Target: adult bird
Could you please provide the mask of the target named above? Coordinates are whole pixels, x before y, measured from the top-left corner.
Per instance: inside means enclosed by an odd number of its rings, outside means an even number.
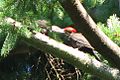
[[[78,33],[76,29],[74,27],[73,29],[74,25],[70,25],[64,28],[61,28],[55,25],[51,26],[51,28],[47,28],[50,27],[46,25],[47,21],[41,20],[38,21],[39,24],[38,24],[41,28],[46,29],[47,33],[52,31],[53,33],[56,32],[54,33],[59,33],[62,35],[59,37],[63,37],[60,39],[64,39],[64,42],[65,44],[74,48],[79,48],[77,49],[86,53],[90,53],[89,54],[94,56],[97,60],[101,61],[101,60],[98,55],[97,52],[96,50],[95,52],[95,50],[90,44],[86,38],[81,34],[83,33]]]
[[[82,51],[86,53],[90,53],[89,54],[94,56],[97,60],[101,61],[100,57],[98,56],[98,52],[96,51],[95,50],[90,44],[86,38],[81,34],[83,33],[77,33],[77,30],[72,27],[74,26],[69,26],[65,28],[64,29],[63,27],[64,31],[68,37],[68,42],[70,42],[66,44],[68,44],[74,48],[78,48],[81,52]]]

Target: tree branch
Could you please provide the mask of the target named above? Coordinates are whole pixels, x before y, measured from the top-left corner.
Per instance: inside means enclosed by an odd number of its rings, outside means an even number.
[[[34,46],[34,47],[43,51],[47,53],[53,54],[55,56],[63,59],[73,65],[80,69],[81,69],[92,74],[97,75],[97,76],[106,80],[120,80],[120,74],[119,70],[114,68],[110,68],[110,67],[98,61],[89,55],[84,53],[80,51],[78,51],[78,50],[63,44],[54,40],[43,34],[36,32],[37,33],[33,34],[29,37],[24,36],[23,39],[24,41],[30,45]],[[20,26],[15,26],[15,27],[19,27]],[[7,20],[6,18],[7,22],[10,22]],[[15,24],[17,23],[16,21]],[[23,25],[19,25],[21,26]]]
[[[75,24],[76,26],[74,27],[78,29],[78,31],[80,31],[85,36],[93,47],[102,55],[112,64],[119,69],[120,69],[120,63],[119,65],[120,59],[120,48],[114,43],[100,30],[92,19],[88,14],[82,5],[79,0],[59,0],[59,1],[65,10],[69,15]]]

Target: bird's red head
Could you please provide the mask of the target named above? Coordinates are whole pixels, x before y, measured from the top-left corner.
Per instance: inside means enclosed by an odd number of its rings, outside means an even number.
[[[68,26],[65,28],[64,29],[65,32],[76,33],[78,31],[76,29],[70,26]]]

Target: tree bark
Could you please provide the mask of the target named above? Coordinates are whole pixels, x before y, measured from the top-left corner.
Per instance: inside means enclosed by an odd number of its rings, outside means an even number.
[[[26,35],[30,33],[26,32],[25,35],[24,33],[22,38],[23,40],[24,41],[30,45],[34,46],[34,47],[43,51],[44,52],[52,54],[57,57],[61,58],[73,65],[77,67],[78,68],[90,73],[95,75],[105,80],[120,80],[120,71],[118,69],[112,68],[98,61],[89,55],[77,50],[78,49],[75,49],[71,47],[65,45],[52,39],[47,36],[46,36],[43,34],[36,32],[33,34],[32,33],[30,37],[30,35],[27,37]],[[15,24],[12,26],[17,27],[19,28],[19,26],[23,27],[21,26],[23,25],[16,25],[20,22],[17,22],[9,18],[10,19],[6,19],[6,22],[10,23],[8,24],[13,24],[13,23]],[[9,21],[10,20],[12,21]]]
[[[93,47],[103,56],[112,64],[119,69],[120,69],[120,63],[119,65],[120,59],[120,48],[112,41],[100,30],[92,19],[88,14],[82,5],[79,0],[59,0],[59,1],[67,13],[68,13],[72,20],[75,24],[76,25],[75,28],[83,34],[88,40]]]

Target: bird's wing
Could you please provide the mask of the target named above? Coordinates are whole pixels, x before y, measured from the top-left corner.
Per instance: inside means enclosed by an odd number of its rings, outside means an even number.
[[[75,40],[77,44],[81,44],[81,47],[85,47],[89,48],[94,49],[87,40],[81,33],[71,33],[70,36],[70,38],[74,40],[74,42]]]

